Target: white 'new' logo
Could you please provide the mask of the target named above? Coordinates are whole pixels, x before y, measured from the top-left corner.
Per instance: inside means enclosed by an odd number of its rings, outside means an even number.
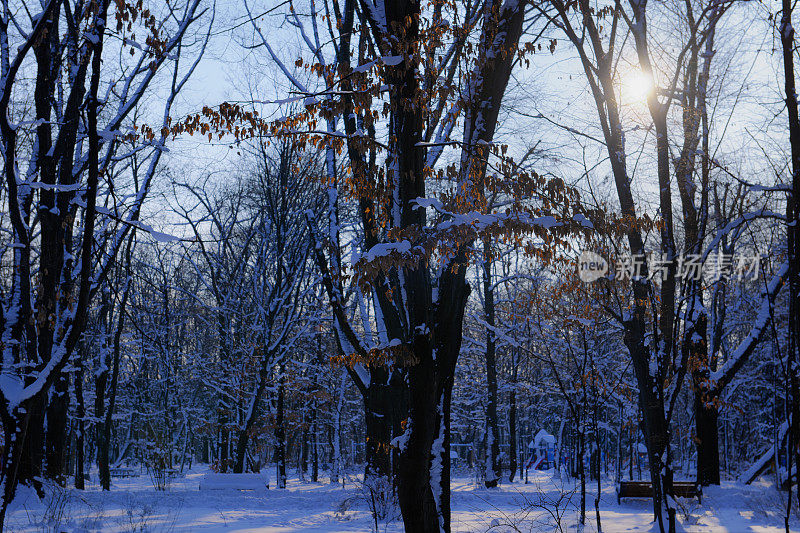
[[[608,263],[602,256],[590,251],[582,251],[578,260],[578,270],[579,276],[582,281],[587,283],[592,282],[606,275],[608,271]]]

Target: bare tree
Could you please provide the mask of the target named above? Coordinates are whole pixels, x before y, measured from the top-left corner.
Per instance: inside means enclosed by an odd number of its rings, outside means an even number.
[[[6,444],[2,470],[3,500],[0,522],[19,482],[36,484],[46,458],[48,474],[61,480],[65,423],[64,402],[46,403],[51,386],[66,391],[62,370],[72,355],[83,331],[90,301],[104,281],[116,255],[136,223],[169,134],[169,114],[175,99],[202,55],[204,43],[201,37],[196,60],[187,66],[180,64],[184,38],[200,17],[199,0],[173,6],[161,21],[150,15],[141,19],[149,38],[120,73],[102,67],[108,19],[116,16],[119,31],[131,30],[130,16],[137,8],[124,4],[112,9],[109,2],[52,2],[25,8],[31,16],[30,31],[9,4],[4,4],[0,34],[4,54],[0,79],[0,120],[8,209],[8,238],[2,244],[2,255],[9,258],[14,273],[3,293],[2,332],[3,355],[2,412]],[[146,173],[131,186],[131,195],[125,203],[114,200],[114,167],[125,158],[122,150],[133,142],[138,151],[150,152]],[[161,115],[152,126],[132,131],[132,113],[152,82],[161,71],[171,81]],[[30,51],[37,65],[33,108],[25,113],[15,98],[23,70],[32,69]],[[119,83],[123,90],[101,95],[101,82]],[[24,143],[22,133],[30,127],[36,131],[31,144]],[[98,223],[98,217],[111,217],[112,224]],[[45,410],[49,421],[46,437],[44,427]],[[109,206],[97,199],[110,198]],[[96,245],[98,228],[104,228]]]

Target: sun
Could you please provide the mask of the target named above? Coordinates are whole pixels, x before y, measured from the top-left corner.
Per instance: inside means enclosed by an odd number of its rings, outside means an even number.
[[[627,102],[636,103],[645,102],[654,89],[654,85],[652,77],[644,73],[640,69],[630,70],[623,78],[621,85],[622,99]]]

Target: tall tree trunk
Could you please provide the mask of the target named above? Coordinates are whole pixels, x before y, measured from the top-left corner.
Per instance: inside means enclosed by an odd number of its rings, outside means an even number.
[[[585,523],[586,517],[586,491],[585,442],[584,412],[583,407],[579,410],[578,429],[578,449],[576,454],[578,471],[580,480],[580,508],[579,523],[582,527]],[[585,401],[585,393],[584,398]]]
[[[97,420],[95,427],[95,437],[97,449],[97,459],[100,483],[103,490],[110,490],[110,471],[108,461],[108,444],[104,427],[106,406],[105,401],[107,384],[109,376],[111,360],[110,337],[112,305],[108,288],[102,292],[100,309],[98,322],[101,329],[101,337],[99,345],[99,367],[95,379],[95,416]]]
[[[714,404],[709,405],[702,400],[702,396],[696,394],[694,399],[695,423],[695,433],[698,440],[697,453],[698,482],[704,485],[718,485],[720,481],[720,470],[718,410]]]
[[[5,445],[2,450],[3,469],[2,474],[2,492],[3,500],[0,509],[0,527],[4,524],[5,516],[8,506],[13,500],[16,491],[17,483],[22,482],[19,475],[23,465],[22,457],[23,449],[26,444],[26,431],[30,416],[29,411],[23,406],[24,412],[17,410],[10,415],[3,410],[3,421],[4,441]],[[40,490],[40,485],[33,485]]]
[[[675,177],[682,206],[685,252],[689,257],[702,254],[708,215],[709,173],[708,157],[709,143],[709,127],[706,103],[711,63],[713,57],[716,25],[724,10],[714,6],[708,13],[706,26],[702,33],[705,44],[700,68],[700,30],[694,30],[689,35],[688,57],[684,71],[684,88],[681,100],[683,119],[683,145],[675,164]],[[684,331],[682,341],[682,358],[690,368],[693,388],[696,430],[694,436],[697,450],[698,464],[697,470],[698,482],[704,485],[720,483],[717,417],[717,400],[722,389],[709,387],[713,355],[709,352],[708,331],[708,311],[704,302],[703,290],[706,283],[700,276],[691,275],[683,280],[684,290],[683,298],[688,303],[684,317]],[[698,189],[695,177],[698,148],[702,139],[702,162],[700,182],[700,203],[698,208],[695,197]],[[691,4],[687,3],[688,22],[693,26],[697,24]],[[713,283],[720,280],[707,280]]]
[[[791,152],[791,169],[792,175],[791,190],[787,200],[787,242],[789,269],[789,344],[787,357],[788,361],[787,370],[789,374],[791,393],[791,436],[792,448],[788,453],[795,453],[795,465],[800,465],[800,422],[800,261],[798,254],[800,250],[800,118],[798,108],[794,67],[794,31],[792,23],[793,3],[789,0],[783,0],[780,28],[784,71],[784,91],[788,117]],[[797,467],[797,486],[800,487],[800,467]],[[798,490],[798,505],[800,508],[800,490]],[[786,525],[788,532],[788,521]]]
[[[438,394],[435,387],[425,387],[420,385],[435,381],[433,360],[426,358],[428,360],[415,365],[409,369],[410,394],[408,423],[412,426],[406,428],[408,438],[401,449],[398,460],[399,464],[397,475],[398,498],[406,531],[415,532],[433,532],[445,529],[445,517],[440,512],[439,506],[449,494],[444,494],[441,488],[441,479],[432,478],[433,471],[442,476],[444,466],[441,452],[444,437],[443,410],[444,397]],[[439,450],[434,448],[435,441],[438,445]]]
[[[318,482],[319,478],[319,465],[318,448],[319,432],[317,416],[317,410],[316,397],[312,405],[311,416],[311,481],[314,482]]]
[[[115,409],[119,377],[121,353],[121,339],[125,324],[126,310],[131,288],[131,268],[132,252],[134,240],[131,236],[128,240],[124,254],[124,271],[120,274],[124,276],[122,297],[119,304],[110,357],[104,360],[102,372],[98,376],[96,393],[99,399],[102,395],[96,415],[99,419],[97,452],[98,456],[98,466],[102,490],[110,490],[111,479],[110,472],[110,452],[111,434],[113,423],[113,416]],[[107,406],[103,401],[108,394]],[[105,357],[106,353],[102,353],[100,357]],[[112,368],[107,368],[110,362]]]
[[[499,459],[499,438],[497,408],[497,378],[495,336],[494,332],[495,322],[495,314],[494,293],[492,283],[492,263],[493,265],[491,238],[486,236],[483,241],[483,254],[482,269],[483,279],[484,309],[487,322],[485,360],[488,399],[487,397],[486,419],[487,459],[485,484],[487,488],[497,487],[499,479],[502,474]]]
[[[44,428],[47,399],[46,394],[38,394],[25,405],[24,428],[21,433],[24,441],[19,443],[19,465],[16,474],[17,483],[32,486],[40,493],[41,489],[41,479],[43,472],[45,441],[45,432]]]
[[[284,375],[285,369],[285,365],[281,363],[279,369],[276,406],[275,439],[275,451],[276,473],[277,477],[276,482],[277,489],[286,489],[286,441],[285,418],[284,407],[285,385],[285,379]]]
[[[517,451],[518,449],[517,424],[517,409],[516,390],[517,366],[518,362],[515,357],[514,362],[514,368],[511,369],[512,377],[511,388],[509,392],[509,451],[510,455],[509,460],[509,481],[513,483],[518,465]]]
[[[229,445],[230,431],[228,424],[227,407],[222,401],[221,403],[218,415],[219,437],[218,450],[219,471],[223,473],[228,472],[229,462],[229,453],[230,443]]]
[[[298,469],[302,480],[305,481],[305,477],[308,472],[309,454],[309,449],[308,442],[309,436],[308,417],[307,419],[308,413],[304,411],[303,415],[303,428],[301,433],[299,446]]]
[[[339,383],[336,407],[333,414],[332,429],[330,436],[331,444],[330,448],[331,461],[330,459],[331,466],[330,483],[338,483],[340,477],[343,473],[343,468],[341,446],[341,414],[343,407],[347,374],[342,370]]]
[[[247,449],[253,426],[260,415],[261,409],[260,407],[261,399],[265,392],[269,379],[269,365],[272,363],[274,354],[270,353],[261,355],[261,365],[259,371],[259,380],[248,410],[246,414],[244,423],[239,431],[238,439],[236,444],[235,457],[233,468],[233,473],[243,473],[245,468],[245,461]]]
[[[645,263],[643,272],[631,280],[630,306],[623,319],[624,341],[631,360],[639,391],[639,403],[643,416],[642,429],[647,443],[653,487],[653,509],[659,528],[663,531],[662,509],[665,484],[671,492],[671,475],[667,467],[662,477],[662,455],[668,443],[668,425],[666,421],[663,397],[658,391],[663,388],[658,376],[650,374],[651,358],[663,358],[670,353],[672,325],[662,316],[662,325],[668,330],[652,354],[647,342],[647,316],[645,305],[654,298]],[[627,220],[634,221],[638,219],[627,170],[625,140],[616,97],[617,87],[614,81],[614,59],[603,46],[602,36],[594,16],[595,11],[588,0],[579,0],[582,25],[575,30],[570,4],[554,0],[560,21],[568,38],[579,51],[584,71],[592,93],[600,120],[622,215]],[[665,137],[657,142],[659,181],[661,191],[662,215],[669,215],[662,230],[662,247],[674,259],[674,242],[671,238],[671,200],[668,196],[669,180],[668,146]],[[631,256],[641,261],[645,258],[644,240],[639,229],[633,223],[625,230]],[[637,48],[646,45],[640,33],[647,28],[641,20],[646,2],[635,5]],[[674,287],[674,266],[670,274],[673,278],[664,288],[664,298],[668,299]],[[621,9],[614,9],[611,23],[613,35],[621,15]],[[664,123],[661,119],[658,124],[659,132],[663,132]],[[674,301],[665,303],[667,313]],[[663,367],[663,359],[654,366]]]
[[[591,389],[593,399],[592,422],[596,452],[595,471],[594,473],[596,481],[596,493],[594,501],[597,529],[597,533],[602,533],[600,510],[600,500],[602,492],[601,487],[601,443],[599,423],[599,412],[597,382],[599,378],[593,357],[587,347],[585,333],[583,339],[585,352],[589,357],[592,374]]]
[[[364,404],[366,445],[365,470],[365,475],[379,476],[391,480],[393,476],[392,467],[392,448],[391,443],[394,434],[400,434],[402,421],[405,416],[405,403],[403,392],[403,385],[398,376],[380,369],[371,369],[371,383],[362,394]]]
[[[64,485],[66,481],[64,469],[66,459],[65,450],[67,439],[67,426],[68,418],[67,413],[69,401],[68,395],[69,383],[69,375],[62,372],[52,388],[50,400],[47,410],[46,461],[45,475],[59,484]]]
[[[406,532],[450,531],[450,497],[449,416],[455,366],[461,346],[461,333],[469,288],[465,281],[469,244],[460,245],[444,267],[435,285],[427,264],[406,264],[397,268],[397,277],[376,291],[386,332],[402,342],[401,365],[404,369],[407,385],[408,412],[397,458],[397,492]],[[385,12],[377,19],[373,10],[362,10],[362,14],[383,54],[403,58],[398,64],[387,65],[384,73],[391,113],[390,128],[391,180],[394,184],[392,226],[399,230],[426,227],[426,212],[417,205],[417,198],[425,198],[425,152],[422,148],[425,104],[421,99],[419,67],[421,2],[385,2]],[[514,61],[524,18],[524,3],[496,1],[486,5],[482,41],[482,56],[471,82],[460,181],[472,192],[482,190],[489,147],[492,143],[501,101]],[[371,247],[379,234],[371,222],[375,211],[368,194],[360,199],[367,248]],[[328,294],[334,306],[338,325],[343,328],[347,320],[334,287],[326,280]],[[357,153],[350,161],[354,174],[360,179],[364,178],[363,159]],[[353,331],[348,330],[348,340],[363,358],[370,358]],[[355,10],[354,2],[345,2],[345,20]],[[346,127],[354,127],[355,114],[345,112]],[[467,209],[486,207],[473,199]],[[384,289],[393,289],[391,302]],[[347,54],[350,48],[340,46],[340,53]]]
[[[643,410],[650,463],[651,476],[654,489],[654,510],[659,526],[663,531],[663,519],[659,510],[662,504],[666,506],[669,532],[674,533],[676,526],[676,510],[673,506],[674,499],[672,483],[673,477],[670,462],[670,432],[664,386],[667,371],[674,363],[673,353],[675,342],[674,334],[677,258],[674,232],[668,126],[667,117],[670,101],[660,102],[657,90],[648,93],[647,103],[655,131],[660,214],[662,219],[660,231],[662,258],[669,261],[661,282],[658,330],[656,334],[657,342],[646,360],[649,368],[649,357],[655,358],[655,372],[649,371],[645,383],[640,382],[640,399],[644,403]],[[645,0],[641,2],[630,2],[633,9],[633,23],[631,27],[642,72],[651,79],[655,80],[649,49]],[[646,369],[639,368],[637,375]]]
[[[75,453],[76,457],[75,466],[75,489],[84,490],[85,486],[84,474],[85,470],[85,401],[83,387],[83,354],[85,353],[83,346],[79,353],[78,366],[75,376],[75,383],[74,383],[76,399],[76,438]]]
[[[65,262],[65,246],[69,241],[65,234],[70,224],[65,224],[63,215],[57,209],[55,191],[44,188],[41,193],[41,202],[38,215],[40,219],[41,258],[39,285],[36,306],[39,318],[36,346],[39,354],[30,361],[50,362],[54,344],[60,335],[55,330],[54,318],[59,300],[70,295],[71,280],[61,280]],[[20,482],[42,470],[39,446],[45,447],[45,475],[63,485],[64,446],[66,441],[68,377],[59,372],[48,405],[46,397],[42,397],[36,416],[30,420],[27,434],[31,442],[24,452],[27,467],[20,470]],[[48,22],[47,35],[33,47],[37,61],[37,74],[34,96],[37,118],[42,122],[37,128],[37,140],[41,182],[55,185],[57,177],[57,163],[52,152],[51,103],[56,75],[54,55],[58,53],[58,12]],[[46,425],[42,425],[46,413]]]

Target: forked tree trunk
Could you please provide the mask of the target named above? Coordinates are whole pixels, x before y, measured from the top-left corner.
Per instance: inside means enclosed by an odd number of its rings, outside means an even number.
[[[658,391],[662,389],[658,372],[651,376],[650,367],[651,357],[662,357],[671,351],[672,318],[674,311],[674,265],[662,286],[661,345],[652,353],[647,343],[645,302],[652,301],[652,287],[646,279],[647,273],[641,273],[641,278],[632,280],[631,304],[623,320],[624,340],[633,365],[639,391],[639,402],[643,415],[643,430],[647,443],[653,487],[653,509],[659,527],[663,532],[663,519],[661,511],[664,502],[663,493],[672,493],[672,476],[668,464],[661,464],[668,445],[668,425],[665,418],[664,399]],[[600,118],[622,215],[628,220],[638,220],[627,169],[625,140],[616,97],[616,87],[612,70],[614,66],[602,44],[602,37],[588,0],[578,0],[582,18],[582,27],[575,31],[568,5],[560,1],[554,1],[565,32],[570,40],[581,52],[581,60]],[[661,212],[668,215],[662,227],[662,250],[674,259],[674,242],[671,220],[671,199],[669,195],[669,156],[664,117],[657,113],[658,102],[651,96],[648,103],[658,130],[657,147]],[[636,38],[642,69],[647,72],[646,28],[644,18],[645,2],[635,5]],[[642,233],[632,224],[625,231],[631,256],[644,258],[645,250]],[[619,10],[614,10],[612,25],[615,29],[620,17]],[[591,62],[592,55],[598,59],[596,64]],[[584,32],[590,36],[588,40],[583,37]]]
[[[377,290],[386,333],[402,341],[403,354],[398,355],[407,382],[408,413],[397,459],[397,493],[406,532],[450,531],[450,487],[449,426],[450,406],[456,362],[461,346],[461,332],[469,288],[465,281],[468,245],[462,245],[434,282],[426,262],[398,267],[398,277],[389,281],[395,290],[391,302],[382,290]],[[426,227],[426,214],[415,202],[425,196],[425,150],[421,149],[425,102],[421,101],[419,66],[421,2],[385,2],[385,12],[378,18],[375,11],[364,9],[361,13],[382,53],[402,58],[401,62],[387,66],[384,70],[391,116],[390,125],[391,179],[395,186],[393,227],[399,230]],[[483,186],[488,146],[492,143],[501,101],[512,67],[524,17],[524,3],[495,1],[485,8],[481,58],[471,83],[461,174],[462,183],[478,190]],[[375,244],[374,210],[369,197],[360,201],[367,249]],[[336,320],[342,328],[347,321],[335,288],[323,270],[323,279],[337,315]],[[362,155],[351,142],[348,147],[353,173],[360,179],[366,176]],[[342,27],[351,28],[356,3],[346,1]],[[364,356],[369,357],[351,329],[347,339]],[[355,130],[355,113],[345,111],[345,128]],[[340,45],[340,54],[349,54],[348,40],[346,46]],[[343,79],[342,90],[350,90]]]
[[[243,425],[239,431],[238,438],[236,443],[235,456],[233,467],[233,473],[243,473],[245,469],[245,460],[249,441],[253,426],[261,413],[261,399],[265,392],[269,376],[269,365],[273,359],[273,354],[261,354],[261,365],[259,371],[259,380]]]

